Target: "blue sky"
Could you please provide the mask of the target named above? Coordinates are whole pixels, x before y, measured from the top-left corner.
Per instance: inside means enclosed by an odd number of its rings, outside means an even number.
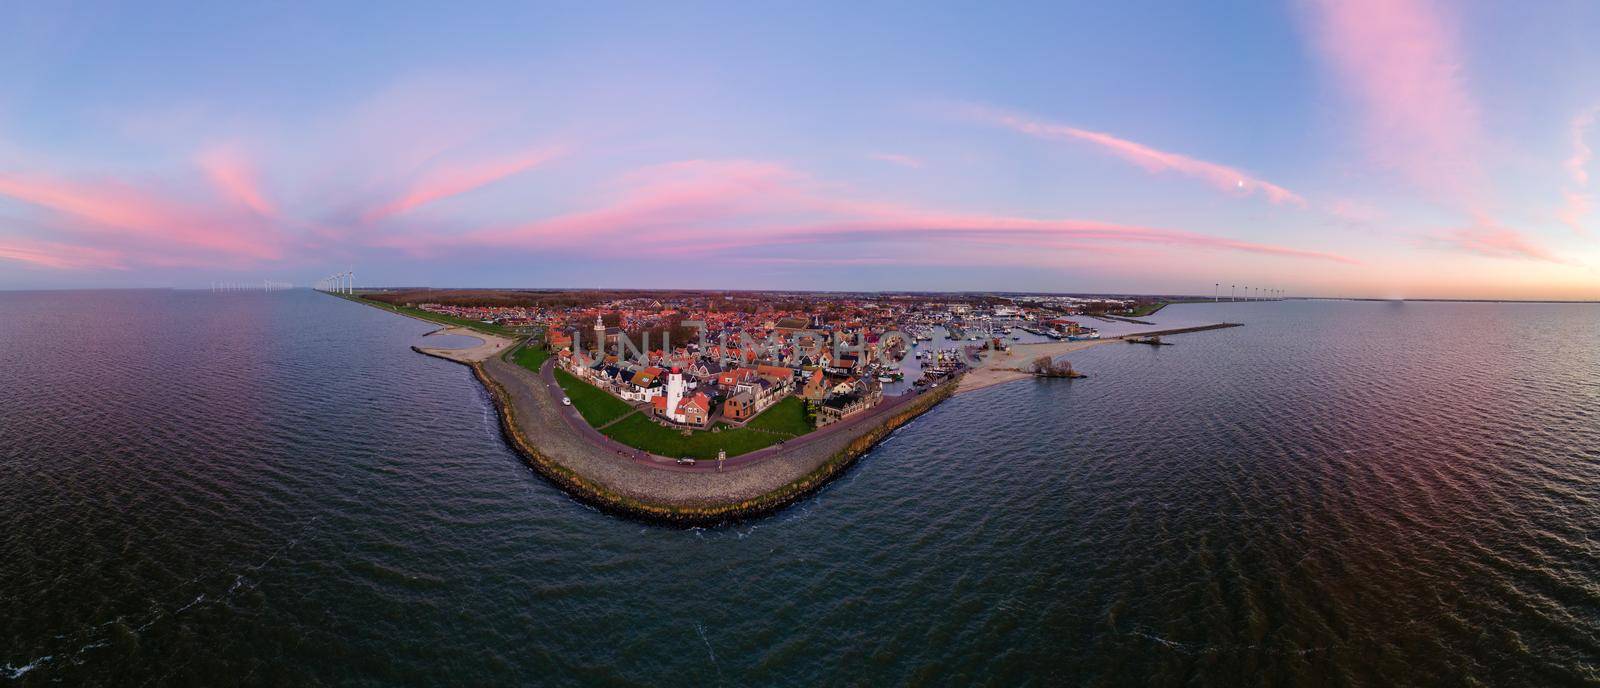
[[[1600,145],[1600,56],[1591,39],[1600,7],[1565,1],[1515,9],[1479,3],[1355,2],[892,5],[747,6],[703,4],[301,7],[44,3],[0,9],[9,34],[0,54],[0,288],[205,285],[216,280],[311,280],[353,268],[363,284],[1204,292],[1215,282],[1265,285],[1309,295],[1600,299],[1593,148]]]

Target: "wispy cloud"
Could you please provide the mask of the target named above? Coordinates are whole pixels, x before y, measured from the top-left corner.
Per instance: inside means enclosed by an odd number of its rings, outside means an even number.
[[[1109,134],[1041,120],[1017,114],[975,106],[969,110],[977,118],[1034,137],[1049,140],[1084,142],[1153,173],[1171,172],[1201,180],[1219,190],[1237,195],[1249,195],[1259,191],[1272,203],[1304,205],[1304,199],[1292,191],[1256,177],[1236,168],[1158,149]]]
[[[117,252],[92,247],[12,237],[0,237],[0,259],[24,263],[46,268],[66,270],[91,269],[126,269],[122,258]]]
[[[908,155],[893,153],[876,152],[868,154],[868,158],[901,166],[914,169],[921,169],[924,165],[924,161],[920,158]]]
[[[1415,184],[1460,201],[1471,200],[1478,191],[1479,112],[1462,76],[1462,60],[1449,20],[1430,0],[1312,0],[1307,18],[1312,41],[1344,91],[1357,104],[1358,120],[1371,158],[1405,173]]]
[[[61,232],[115,242],[203,253],[218,257],[257,259],[274,259],[282,255],[277,235],[270,227],[238,216],[181,202],[166,196],[118,182],[82,183],[29,174],[0,173],[0,195],[53,211],[63,219],[58,225]]]
[[[1464,61],[1446,7],[1427,0],[1311,0],[1305,18],[1312,42],[1344,92],[1352,99],[1369,156],[1382,166],[1396,170],[1416,186],[1474,218],[1474,225],[1433,237],[1447,245],[1476,254],[1561,262],[1532,238],[1493,219],[1486,209],[1496,207],[1481,168],[1483,145],[1479,110],[1463,74]]]
[[[1477,216],[1475,225],[1450,230],[1431,237],[1443,245],[1469,253],[1498,258],[1525,259],[1556,263],[1566,263],[1553,253],[1529,240],[1520,232],[1504,226],[1485,216]]]
[[[565,151],[561,148],[547,148],[527,151],[508,158],[462,164],[442,166],[428,172],[397,197],[363,214],[363,220],[370,223],[412,211],[427,204],[482,188],[547,163],[563,155]]]
[[[1581,112],[1572,120],[1570,128],[1572,155],[1564,162],[1573,186],[1563,193],[1566,203],[1560,215],[1562,221],[1579,234],[1588,233],[1583,223],[1593,206],[1593,197],[1588,189],[1590,179],[1588,168],[1593,159],[1593,150],[1588,143],[1588,138],[1600,115],[1600,105]]]
[[[263,194],[255,168],[238,149],[231,147],[217,147],[203,153],[197,158],[197,163],[207,175],[214,187],[225,197],[250,209],[263,216],[273,216],[277,211]]]

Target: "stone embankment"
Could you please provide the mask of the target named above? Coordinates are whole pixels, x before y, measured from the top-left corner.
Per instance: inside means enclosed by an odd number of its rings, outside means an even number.
[[[775,511],[814,492],[848,468],[888,434],[948,398],[956,386],[944,385],[886,411],[883,417],[788,448],[724,471],[673,471],[640,463],[598,446],[572,430],[562,418],[560,407],[531,371],[496,356],[470,366],[490,393],[500,414],[502,432],[532,468],[579,499],[607,511],[645,519],[687,525],[705,525],[747,518]]]

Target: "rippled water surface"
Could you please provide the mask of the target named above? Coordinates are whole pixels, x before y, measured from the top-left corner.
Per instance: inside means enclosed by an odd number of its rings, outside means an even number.
[[[1301,302],[1172,306],[1151,319],[1168,326],[1232,319],[1246,327],[1174,338],[1170,348],[1109,344],[1072,357],[1088,380],[1022,382],[959,396],[905,427],[816,497],[767,519],[711,530],[675,530],[618,519],[580,506],[527,470],[500,439],[487,398],[465,368],[409,351],[433,326],[313,293],[128,292],[0,293],[0,684],[35,685],[889,685],[1592,685],[1600,681],[1600,307],[1585,305]]]

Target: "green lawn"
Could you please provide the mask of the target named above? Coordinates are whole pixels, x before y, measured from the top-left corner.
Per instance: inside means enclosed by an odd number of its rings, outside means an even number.
[[[585,420],[592,426],[598,427],[618,418],[632,410],[631,406],[622,400],[576,377],[564,370],[558,368],[554,370],[555,378]]]
[[[769,446],[789,437],[805,434],[813,429],[806,421],[804,401],[789,396],[750,421],[755,430],[718,423],[715,432],[695,430],[685,437],[681,428],[663,426],[646,413],[638,413],[601,430],[603,434],[623,444],[668,457],[689,457],[702,460],[715,460],[719,450],[725,450],[730,457],[747,453]],[[555,377],[587,423],[597,428],[621,417],[632,409],[627,403],[561,369],[555,369]],[[529,365],[521,359],[519,350],[518,364]]]
[[[804,401],[797,397],[789,396],[769,408],[747,423],[747,427],[795,435],[806,434],[813,429],[807,419]]]
[[[725,450],[730,457],[751,452],[771,445],[784,438],[778,435],[718,424],[719,432],[693,431],[685,438],[680,428],[661,426],[653,419],[641,414],[630,417],[601,431],[606,435],[626,445],[674,458],[687,457],[703,460],[714,460],[719,450]]]
[[[1168,305],[1168,302],[1151,302],[1141,304],[1126,315],[1132,317],[1142,317],[1151,315]]]
[[[517,349],[513,355],[513,361],[518,364],[536,373],[540,371],[543,364],[550,356],[549,352],[533,346],[525,346]]]

